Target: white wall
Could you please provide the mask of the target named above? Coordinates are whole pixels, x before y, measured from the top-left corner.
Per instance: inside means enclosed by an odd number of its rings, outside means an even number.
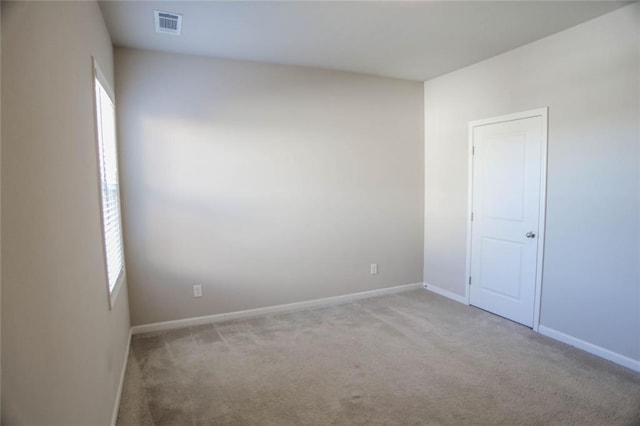
[[[10,425],[105,425],[111,422],[129,331],[129,318],[126,286],[120,291],[113,310],[109,312],[101,234],[94,111],[92,55],[96,56],[106,76],[113,82],[112,46],[96,2],[10,2],[2,1],[2,8],[2,283],[2,423]]]
[[[464,295],[467,216],[467,121],[549,106],[549,130],[547,222],[542,297],[541,325],[636,360],[640,360],[640,86],[640,4],[636,3],[560,33],[425,83],[425,232],[424,281],[456,294]]]
[[[132,321],[134,325],[296,302],[422,281],[423,215],[423,99],[421,83],[349,73],[124,49],[116,49],[116,63],[126,248]],[[204,296],[194,300],[191,286],[197,282],[203,284]],[[369,275],[369,263],[379,263],[379,275]]]

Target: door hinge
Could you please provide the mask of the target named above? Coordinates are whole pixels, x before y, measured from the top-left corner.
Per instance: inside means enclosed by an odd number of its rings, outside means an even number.
[[[475,155],[475,146],[472,146],[472,155]]]
[[[474,215],[472,211],[471,214],[471,219],[470,217],[471,221],[473,221],[474,217]]]
[[[468,284],[471,285],[472,279],[470,275],[469,277]]]

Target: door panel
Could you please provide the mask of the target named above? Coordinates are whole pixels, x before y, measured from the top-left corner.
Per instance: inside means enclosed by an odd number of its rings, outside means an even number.
[[[521,136],[509,137],[507,136],[486,141],[487,148],[483,157],[484,207],[484,215],[494,218],[519,221],[523,220],[524,175],[525,147],[525,138]],[[509,194],[509,198],[505,199],[503,194]],[[501,164],[500,168],[491,165]]]
[[[474,152],[473,161],[473,189],[472,206],[473,216],[471,242],[471,270],[470,303],[481,308],[529,326],[533,325],[537,271],[539,208],[540,204],[543,142],[542,116],[482,125],[473,127],[472,132]]]
[[[495,293],[496,295],[513,299],[520,300],[521,294],[520,290],[522,285],[521,275],[523,250],[521,244],[508,241],[485,237],[482,241],[482,251],[480,276],[482,277],[483,290]]]

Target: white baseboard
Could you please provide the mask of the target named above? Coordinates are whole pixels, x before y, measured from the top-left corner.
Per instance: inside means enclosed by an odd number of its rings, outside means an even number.
[[[352,302],[358,300],[378,296],[390,294],[421,288],[424,283],[413,283],[398,286],[338,296],[330,297],[295,303],[246,310],[184,319],[133,326],[131,330],[133,334],[138,334],[179,328],[219,322],[231,320],[248,318],[280,313],[297,311],[305,309]]]
[[[114,407],[112,415],[111,426],[116,426],[122,394],[124,385],[125,375],[128,363],[130,348],[132,337],[132,328],[129,331],[125,354],[120,376]]]
[[[461,303],[465,305],[468,305],[467,301],[465,296],[462,296],[457,294],[425,282],[423,286],[426,289],[432,292],[450,299],[457,302]]]
[[[640,361],[636,360],[601,347],[547,327],[543,325],[539,325],[538,333],[570,345],[608,360],[628,368],[635,371],[640,372]]]

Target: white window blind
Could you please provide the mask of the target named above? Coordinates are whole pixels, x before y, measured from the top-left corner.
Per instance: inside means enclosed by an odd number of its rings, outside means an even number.
[[[100,180],[102,204],[102,218],[109,293],[113,296],[120,277],[124,269],[120,201],[120,191],[118,173],[115,116],[115,108],[113,100],[102,81],[98,70],[96,69],[95,87],[96,91],[96,108]]]

